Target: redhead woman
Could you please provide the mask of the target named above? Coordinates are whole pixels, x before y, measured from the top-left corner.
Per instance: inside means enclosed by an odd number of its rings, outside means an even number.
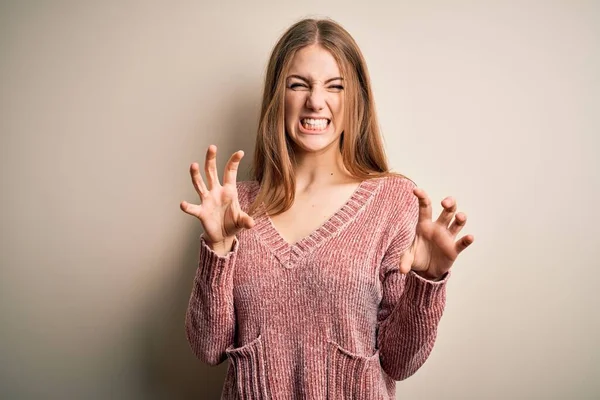
[[[199,262],[186,315],[186,332],[192,351],[203,361],[214,366],[228,359],[229,364],[221,399],[395,399],[396,382],[407,378],[423,365],[432,350],[445,305],[446,287],[452,266],[460,252],[473,243],[473,235],[457,236],[467,221],[451,196],[442,200],[443,212],[433,221],[429,196],[409,179],[389,170],[377,121],[369,76],[364,58],[350,34],[335,21],[307,19],[290,26],[275,46],[268,64],[254,156],[251,181],[237,182],[237,172],[244,151],[232,154],[220,179],[216,166],[217,148],[212,144],[207,150],[204,168],[206,180],[201,176],[197,162],[190,166],[192,180],[201,204],[180,203],[183,211],[198,218],[205,230],[200,239]]]

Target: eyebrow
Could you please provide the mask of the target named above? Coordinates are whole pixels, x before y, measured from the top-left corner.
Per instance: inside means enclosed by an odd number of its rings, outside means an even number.
[[[288,76],[288,79],[295,78],[303,81],[307,83],[309,83],[309,80],[306,78],[299,75],[292,75]],[[343,82],[343,78],[341,77],[336,77],[328,79],[323,83],[326,84],[336,80],[342,80]]]

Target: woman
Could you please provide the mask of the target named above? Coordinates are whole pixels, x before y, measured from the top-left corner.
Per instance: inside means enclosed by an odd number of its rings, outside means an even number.
[[[230,362],[221,398],[227,399],[395,399],[395,381],[407,378],[423,364],[432,350],[445,303],[445,291],[450,269],[458,254],[475,240],[469,235],[455,241],[467,218],[456,210],[456,203],[450,196],[441,202],[444,209],[436,222],[431,220],[431,205],[426,193],[407,178],[389,171],[382,145],[366,64],[353,38],[334,21],[305,19],[293,25],[276,44],[268,65],[253,168],[254,181],[235,182],[242,151],[235,152],[228,161],[220,184],[216,167],[216,146],[209,146],[205,161],[206,185],[195,162],[191,167],[192,180],[202,204],[181,203],[181,210],[200,219],[205,231],[200,240],[199,264],[186,317],[186,331],[192,350],[203,361],[215,366],[228,358]]]

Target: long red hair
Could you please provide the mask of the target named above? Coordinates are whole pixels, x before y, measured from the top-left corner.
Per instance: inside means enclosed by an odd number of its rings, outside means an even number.
[[[291,142],[285,131],[284,112],[284,99],[287,77],[293,57],[298,50],[310,45],[318,44],[331,53],[339,65],[345,83],[344,98],[345,103],[344,128],[340,142],[340,149],[344,165],[353,177],[362,180],[391,175],[400,175],[389,171],[388,164],[378,123],[368,70],[363,56],[354,39],[341,25],[329,19],[303,19],[290,27],[279,40],[272,51],[267,68],[253,163],[251,171],[252,177],[260,183],[260,190],[249,211],[251,215],[263,201],[269,215],[276,215],[290,209],[295,198],[294,150]]]

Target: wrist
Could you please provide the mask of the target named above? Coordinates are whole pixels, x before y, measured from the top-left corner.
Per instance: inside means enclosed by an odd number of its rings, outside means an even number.
[[[436,282],[442,280],[442,278],[444,275],[445,274],[439,275],[434,275],[430,273],[427,271],[419,271],[413,270],[414,272],[422,278],[427,280]]]
[[[235,236],[231,237],[227,237],[220,241],[212,242],[204,233],[203,235],[204,240],[208,247],[218,255],[221,256],[225,256],[232,250],[235,238]]]

